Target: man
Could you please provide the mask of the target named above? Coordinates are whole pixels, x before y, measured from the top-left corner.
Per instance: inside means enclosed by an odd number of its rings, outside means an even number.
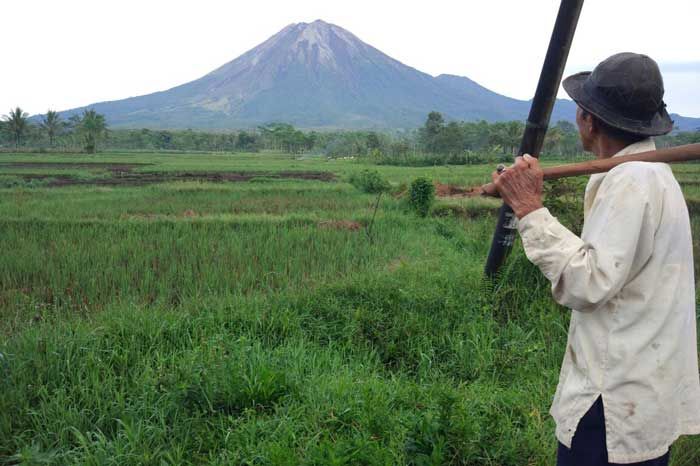
[[[541,204],[542,174],[536,159],[526,155],[493,179],[504,201],[512,207],[519,220],[518,227],[527,256],[551,282],[553,297],[559,303],[572,309],[568,340],[558,386],[551,410],[559,443],[557,459],[560,466],[603,465],[613,464],[668,465],[670,445],[682,434],[700,434],[700,387],[696,328],[694,275],[690,223],[682,192],[667,164],[634,162],[625,163],[604,174],[591,175],[584,198],[584,227],[580,238],[561,225]],[[663,100],[663,82],[656,62],[644,55],[621,53],[606,59],[591,72],[572,75],[562,84],[578,106],[576,119],[583,148],[601,159],[656,149],[651,136],[666,134],[673,128]]]

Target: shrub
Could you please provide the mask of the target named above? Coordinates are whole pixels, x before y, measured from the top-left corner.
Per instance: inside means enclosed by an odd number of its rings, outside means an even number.
[[[586,179],[581,177],[565,178],[550,180],[544,185],[544,191],[545,203],[550,210],[559,220],[563,224],[579,236],[582,232],[583,222],[583,194],[585,189]]]
[[[414,211],[423,217],[427,216],[434,200],[435,187],[431,181],[423,177],[416,178],[411,184],[409,191],[409,204]]]
[[[381,176],[379,172],[375,170],[364,170],[359,173],[350,176],[349,182],[358,189],[363,192],[371,194],[379,194],[388,191],[390,187],[389,182]]]

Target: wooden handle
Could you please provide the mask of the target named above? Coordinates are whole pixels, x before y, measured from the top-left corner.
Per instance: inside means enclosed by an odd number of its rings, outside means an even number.
[[[587,175],[607,172],[621,164],[634,161],[671,163],[686,162],[700,160],[700,143],[669,148],[603,159],[598,159],[580,163],[561,165],[543,169],[544,179],[549,180],[567,177]],[[470,190],[474,195],[499,197],[498,191],[492,182]]]

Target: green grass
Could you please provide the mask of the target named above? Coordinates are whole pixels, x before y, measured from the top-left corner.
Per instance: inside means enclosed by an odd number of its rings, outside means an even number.
[[[428,219],[415,218],[400,199],[384,195],[370,241],[363,229],[346,229],[342,220],[368,225],[376,197],[358,192],[346,179],[368,166],[349,160],[300,159],[282,154],[188,155],[112,154],[97,155],[1,155],[0,161],[152,162],[138,171],[331,171],[337,181],[278,180],[263,176],[242,183],[172,182],[132,187],[14,185],[0,189],[0,435],[0,463],[94,465],[230,464],[311,465],[553,465],[556,443],[548,410],[555,389],[566,340],[567,312],[552,302],[547,283],[517,247],[498,287],[489,286],[480,279],[498,202],[478,199],[440,201]],[[465,186],[486,182],[491,166],[422,168],[376,167],[398,192],[417,175]],[[700,441],[686,437],[673,447],[674,466],[688,466],[700,463]],[[684,165],[679,176],[688,181],[696,180],[700,166]],[[698,198],[694,184],[684,185],[691,204]],[[0,165],[0,179],[18,176]]]

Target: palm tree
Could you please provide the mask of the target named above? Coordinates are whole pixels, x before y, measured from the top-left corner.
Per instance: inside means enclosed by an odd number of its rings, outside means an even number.
[[[95,153],[97,149],[97,144],[102,137],[106,135],[107,127],[104,115],[98,114],[94,109],[90,109],[84,111],[79,124],[79,130],[83,137],[86,152],[91,153]]]
[[[516,155],[523,135],[524,128],[524,124],[518,121],[510,121],[505,124],[504,133],[505,140],[507,147],[509,147],[512,155]]]
[[[556,126],[549,128],[546,134],[544,142],[544,147],[547,152],[554,153],[558,155],[562,155],[561,146],[564,135],[562,131],[559,127]]]
[[[19,107],[17,107],[13,110],[11,110],[9,114],[4,117],[7,128],[13,136],[16,146],[19,147],[22,137],[28,126],[28,114]]]
[[[53,148],[55,136],[59,133],[64,126],[64,122],[61,120],[59,115],[56,111],[48,110],[40,126],[48,133],[50,144]]]

